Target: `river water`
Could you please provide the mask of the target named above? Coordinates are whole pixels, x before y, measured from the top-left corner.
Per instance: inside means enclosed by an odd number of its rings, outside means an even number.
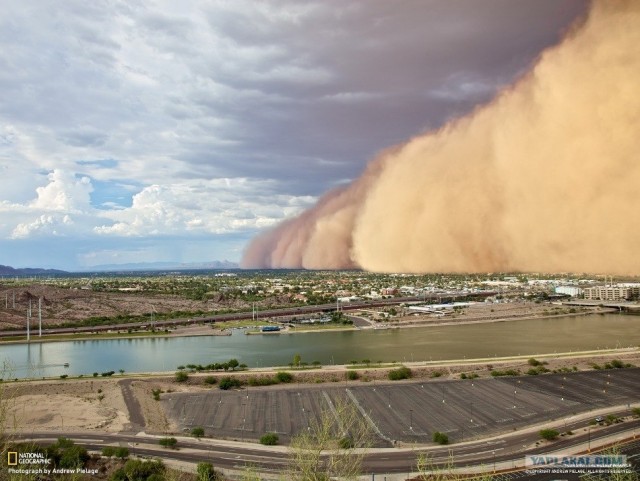
[[[9,367],[4,370],[3,378],[17,378],[100,373],[106,371],[147,372],[175,370],[178,365],[223,362],[233,357],[251,367],[278,366],[287,365],[296,353],[301,354],[303,361],[342,364],[352,360],[393,361],[400,362],[527,355],[605,348],[636,346],[640,344],[640,316],[603,314],[593,315],[475,324],[399,329],[320,332],[293,334],[245,335],[243,330],[235,330],[231,336],[212,336],[91,340],[5,345],[0,346],[0,361]]]

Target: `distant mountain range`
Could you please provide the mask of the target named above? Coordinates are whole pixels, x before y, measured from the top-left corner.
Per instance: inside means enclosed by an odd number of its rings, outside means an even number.
[[[239,263],[224,260],[222,261],[213,261],[194,263],[160,262],[146,262],[138,263],[116,264],[99,265],[83,268],[82,271],[92,272],[103,271],[139,271],[174,270],[200,270],[235,269],[239,269]]]
[[[67,274],[68,272],[61,270],[54,269],[32,268],[15,268],[8,266],[0,265],[0,275],[5,276],[18,276],[41,275],[50,275]]]
[[[15,268],[8,266],[0,265],[0,276],[25,276],[48,275],[63,275],[75,272],[103,272],[107,271],[116,272],[139,271],[187,270],[209,270],[232,269],[239,269],[239,263],[224,260],[222,261],[214,261],[195,263],[159,262],[117,264],[101,265],[92,266],[72,271],[67,271],[55,269],[33,268]]]

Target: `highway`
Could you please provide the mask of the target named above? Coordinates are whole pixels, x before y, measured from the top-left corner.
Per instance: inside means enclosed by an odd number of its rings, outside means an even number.
[[[190,438],[179,438],[178,449],[163,449],[158,444],[158,437],[139,434],[78,433],[62,431],[24,433],[13,440],[31,441],[47,444],[62,436],[70,438],[89,449],[99,451],[103,446],[112,445],[128,446],[132,455],[195,463],[203,461],[211,462],[215,467],[224,470],[240,470],[247,466],[252,466],[262,472],[280,472],[287,466],[289,457],[287,451],[280,447],[272,448],[261,446],[253,447],[245,443],[210,440],[194,440]],[[553,452],[586,452],[587,442],[594,448],[613,435],[627,439],[620,452],[636,459],[640,451],[640,436],[633,442],[633,432],[640,427],[640,419],[602,428],[596,431],[582,432],[555,442],[524,450],[522,445],[528,445],[537,439],[537,432],[505,436],[501,438],[471,442],[463,445],[431,448],[427,451],[434,464],[444,465],[453,457],[457,466],[483,465],[491,472],[495,465],[498,472],[521,463],[527,454],[547,454]],[[369,449],[363,465],[364,474],[388,475],[414,472],[418,454],[425,451],[421,449]],[[558,479],[541,476],[528,476],[520,474],[502,474],[501,479],[541,480],[546,479]],[[586,420],[568,426],[577,431],[586,427]]]

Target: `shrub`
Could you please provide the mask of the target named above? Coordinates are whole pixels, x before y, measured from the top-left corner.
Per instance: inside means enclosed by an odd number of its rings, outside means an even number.
[[[449,443],[448,436],[445,434],[437,431],[433,433],[433,437],[432,438],[434,442],[438,444],[445,445]]]
[[[610,424],[621,422],[620,418],[613,414],[610,414],[605,417],[605,423],[608,425],[612,425]]]
[[[261,435],[259,442],[264,445],[275,445],[278,443],[279,439],[278,435],[274,433],[265,433],[262,437]]]
[[[430,377],[435,378],[441,377],[442,376],[442,372],[440,371],[433,371],[430,375]]]
[[[159,445],[166,448],[174,448],[177,444],[177,439],[173,437],[164,437],[166,438],[161,438],[159,441]]]
[[[528,364],[531,366],[536,367],[541,365],[542,363],[534,358],[530,358],[528,361]]]
[[[347,370],[345,374],[347,380],[357,380],[359,377],[359,373],[353,370]]]
[[[623,362],[619,360],[615,359],[610,362],[610,363],[612,367],[617,369],[624,368],[625,366]]]
[[[247,384],[250,386],[267,386],[269,385],[278,384],[278,380],[274,377],[266,376],[250,376],[247,380]]]
[[[410,369],[409,368],[405,366],[401,366],[401,367],[396,369],[390,370],[388,374],[388,378],[391,380],[401,380],[410,378],[412,374]]]
[[[191,431],[191,435],[194,437],[199,438],[203,436],[204,436],[205,432],[203,428],[201,427],[194,427]]]
[[[239,379],[229,376],[225,376],[220,380],[219,384],[219,388],[222,390],[227,390],[241,386],[241,382]]]
[[[203,382],[208,385],[212,385],[217,383],[217,378],[213,376],[208,376],[204,378]]]
[[[217,481],[222,480],[221,475],[217,472],[215,470],[212,464],[203,462],[197,464],[196,472],[197,472],[198,481]]]
[[[175,374],[175,381],[178,382],[185,382],[187,381],[189,377],[187,372],[183,371],[177,371]]]
[[[285,383],[289,383],[293,381],[293,376],[291,373],[284,371],[280,371],[276,373],[276,378],[278,382]]]
[[[341,449],[351,449],[355,447],[355,445],[353,439],[349,436],[345,436],[338,441],[338,444]]]
[[[114,453],[116,458],[124,459],[128,457],[129,456],[129,452],[128,448],[124,447],[119,447],[115,449]]]
[[[559,432],[553,429],[543,429],[539,431],[539,435],[544,439],[550,441],[554,440],[559,436]]]
[[[61,379],[65,379],[69,376],[66,374],[62,374],[64,375],[60,375],[60,376]]]
[[[520,375],[520,370],[508,369],[503,371],[497,370],[493,370],[490,372],[491,376],[495,377],[510,376],[516,376]]]
[[[632,413],[634,417],[636,417],[640,418],[640,407],[636,407],[632,409]]]
[[[161,460],[157,460],[149,461],[133,459],[129,459],[120,470],[116,471],[111,479],[118,480],[143,480],[150,481],[163,480],[165,468]]]
[[[115,450],[117,449],[113,446],[104,446],[102,450],[102,456],[109,457],[111,457],[115,455]]]
[[[72,446],[65,448],[60,459],[59,463],[59,467],[71,469],[80,467],[84,466],[85,463],[90,457],[86,449],[80,446],[72,445]]]

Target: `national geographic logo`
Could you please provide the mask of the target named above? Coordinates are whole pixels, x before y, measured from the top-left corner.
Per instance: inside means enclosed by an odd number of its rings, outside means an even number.
[[[42,453],[38,452],[23,452],[7,451],[7,466],[30,465],[47,465],[51,463],[51,460]]]

